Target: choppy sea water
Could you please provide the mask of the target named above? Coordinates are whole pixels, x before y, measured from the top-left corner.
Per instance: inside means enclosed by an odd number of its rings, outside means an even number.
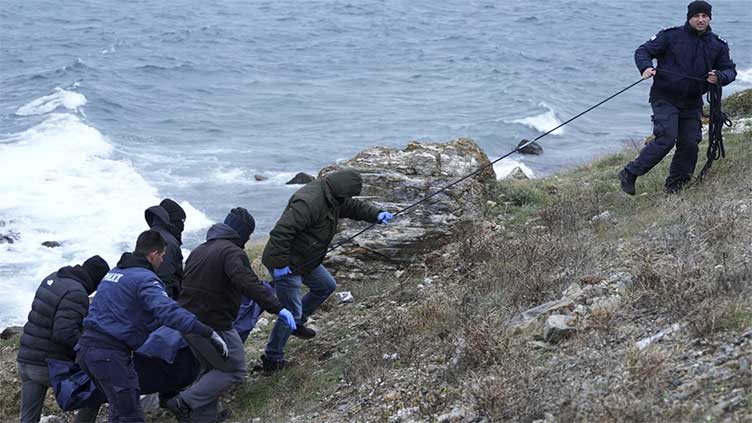
[[[136,235],[146,227],[142,210],[168,196],[182,203],[188,212],[186,249],[199,244],[207,226],[238,204],[248,208],[256,218],[260,235],[269,230],[295,187],[283,183],[298,171],[314,173],[320,168],[375,144],[401,148],[410,140],[443,141],[466,135],[478,141],[492,159],[512,150],[519,140],[536,136],[640,78],[632,60],[634,49],[663,27],[683,24],[687,1],[444,1],[282,1],[66,2],[10,0],[0,6],[0,222],[0,234],[18,234],[14,244],[0,244],[0,324],[22,323],[39,280],[59,267],[101,253],[113,266],[122,251],[132,248]],[[544,139],[545,154],[537,157],[514,156],[496,166],[499,174],[521,164],[540,177],[621,148],[627,140],[642,138],[649,130],[648,82],[642,84]],[[752,87],[752,2],[745,0],[714,1],[713,29],[729,41],[740,76],[725,92]],[[51,249],[39,245],[46,240],[62,241],[62,247]],[[257,183],[255,174],[269,177]]]

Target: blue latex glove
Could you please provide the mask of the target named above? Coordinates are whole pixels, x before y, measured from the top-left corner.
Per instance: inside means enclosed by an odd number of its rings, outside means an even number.
[[[283,268],[277,268],[273,269],[273,278],[276,279],[292,273],[288,265]]]
[[[290,311],[284,308],[278,313],[279,318],[283,319],[285,322],[293,331],[297,329],[297,328],[294,317]]]
[[[385,211],[383,211],[378,214],[377,221],[382,224],[387,224],[392,220],[394,216],[390,213]]]

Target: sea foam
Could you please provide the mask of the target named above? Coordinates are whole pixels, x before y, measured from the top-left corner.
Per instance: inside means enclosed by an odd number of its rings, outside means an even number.
[[[117,157],[112,145],[106,137],[76,113],[49,113],[62,107],[75,111],[85,104],[85,97],[75,92],[57,89],[53,93],[30,102],[19,109],[17,115],[46,114],[42,122],[24,131],[0,138],[0,192],[4,193],[0,206],[0,233],[18,233],[21,237],[13,243],[0,244],[0,289],[5,293],[0,300],[0,324],[14,324],[23,323],[35,291],[43,277],[65,265],[78,264],[94,254],[102,255],[113,268],[123,251],[132,250],[137,235],[147,227],[144,217],[144,209],[161,201],[157,189],[142,177],[127,159]],[[187,214],[186,232],[205,228],[211,223],[207,217],[187,202],[181,202]],[[44,241],[58,241],[62,246],[55,248],[41,246]]]

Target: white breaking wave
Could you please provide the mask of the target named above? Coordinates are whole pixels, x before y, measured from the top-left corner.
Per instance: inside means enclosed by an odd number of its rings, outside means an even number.
[[[740,83],[745,86],[749,86],[752,85],[752,68],[748,68],[748,69],[737,70],[737,76],[736,81]]]
[[[14,233],[20,237],[14,243],[0,243],[0,289],[5,293],[0,300],[0,324],[18,324],[23,322],[30,307],[34,292],[43,277],[65,265],[79,264],[92,255],[98,254],[105,258],[111,267],[115,266],[122,252],[132,250],[138,234],[147,228],[143,213],[147,207],[158,204],[161,199],[156,188],[146,181],[127,160],[118,160],[113,157],[113,147],[98,130],[88,125],[77,115],[69,113],[50,113],[43,122],[25,131],[0,139],[0,192],[4,193],[0,206],[0,235]],[[83,96],[61,89],[54,94],[34,101],[19,109],[23,113],[33,114],[52,109],[48,104],[57,102],[72,110],[84,104]],[[208,227],[212,222],[188,202],[181,202],[187,216],[186,233]],[[48,248],[41,245],[45,241],[61,242],[61,247]]]
[[[516,123],[525,125],[538,131],[544,133],[561,124],[561,122],[556,115],[556,112],[550,107],[544,103],[540,103],[539,105],[549,110],[545,112],[534,116],[517,119],[510,121],[510,123]],[[560,135],[564,133],[564,128],[560,128],[551,133],[554,135]]]
[[[515,168],[519,167],[528,178],[532,179],[536,177],[532,169],[521,161],[509,158],[505,158],[498,162],[493,165],[494,170],[496,174],[497,180],[501,180],[506,178]]]
[[[40,115],[52,112],[63,106],[65,109],[78,112],[80,108],[84,106],[87,101],[86,97],[82,94],[57,87],[52,94],[38,98],[20,107],[15,113],[16,115],[25,116]]]

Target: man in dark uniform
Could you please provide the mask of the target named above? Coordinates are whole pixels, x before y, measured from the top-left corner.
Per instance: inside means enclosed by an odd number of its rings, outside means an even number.
[[[682,26],[664,29],[638,48],[635,53],[635,62],[644,79],[655,77],[650,93],[650,101],[653,112],[653,131],[655,139],[643,148],[636,159],[627,164],[619,174],[621,189],[629,195],[634,195],[636,178],[648,172],[668,154],[675,145],[676,149],[665,184],[666,193],[677,193],[690,180],[695,170],[702,133],[701,111],[702,107],[702,95],[708,91],[710,84],[728,85],[736,78],[735,65],[731,59],[727,43],[710,29],[711,5],[704,1],[693,1],[688,5],[687,22]],[[653,67],[652,59],[658,60],[657,69]]]
[[[289,363],[284,360],[284,348],[290,335],[305,339],[314,337],[316,332],[304,325],[307,319],[334,291],[336,286],[335,280],[322,264],[330,243],[335,235],[339,218],[343,218],[387,224],[394,215],[352,197],[360,195],[362,184],[361,173],[351,168],[330,173],[321,179],[312,181],[292,195],[285,210],[273,229],[263,252],[262,261],[274,278],[274,285],[281,303],[293,313],[298,326],[295,330],[278,319],[270,335],[262,361],[265,372],[271,372],[285,368]],[[301,287],[304,283],[310,291],[301,298]]]
[[[216,349],[221,357],[228,358],[227,344],[213,329],[201,323],[195,315],[178,306],[176,302],[170,299],[155,272],[162,263],[167,244],[158,232],[149,230],[139,235],[134,253],[123,253],[117,266],[104,276],[91,303],[87,317],[83,321],[84,330],[76,347],[78,363],[99,389],[105,393],[109,404],[109,422],[144,422],[145,417],[139,401],[140,389],[138,377],[134,367],[133,353],[141,347],[151,332],[163,325],[172,328],[185,335],[196,335],[207,339],[212,348]]]

